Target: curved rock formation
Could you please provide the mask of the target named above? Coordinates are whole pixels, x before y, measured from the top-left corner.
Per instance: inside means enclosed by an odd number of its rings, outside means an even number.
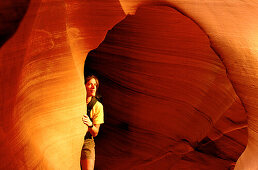
[[[232,165],[244,150],[246,143],[246,129],[246,114],[227,76],[225,68],[219,58],[210,47],[209,39],[198,26],[186,17],[169,7],[147,7],[138,9],[135,15],[127,17],[108,32],[106,38],[96,50],[90,52],[87,57],[85,68],[97,72],[102,79],[103,83],[100,90],[102,91],[106,115],[106,122],[103,129],[103,136],[98,140],[97,168],[102,169],[168,169],[173,166],[173,169],[223,169]]]
[[[81,118],[85,111],[85,90],[83,84],[83,65],[88,51],[86,69],[94,69],[100,77],[102,83],[101,90],[105,112],[105,122],[97,141],[97,151],[96,169],[158,169],[186,169],[190,167],[196,169],[221,169],[232,168],[242,152],[235,169],[256,169],[258,139],[257,128],[257,82],[256,78],[257,56],[257,33],[258,23],[255,19],[257,12],[257,3],[248,1],[180,1],[175,0],[159,1],[109,0],[91,1],[66,0],[68,1],[32,0],[27,12],[14,35],[0,49],[1,124],[0,133],[1,144],[0,169],[79,169],[80,152],[84,133],[87,128],[81,123]],[[246,130],[246,113],[248,117],[248,137]],[[149,4],[154,6],[144,7]],[[248,143],[244,151],[248,138]]]

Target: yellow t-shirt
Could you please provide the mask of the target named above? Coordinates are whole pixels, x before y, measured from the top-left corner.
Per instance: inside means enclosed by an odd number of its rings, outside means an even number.
[[[90,113],[90,116],[93,122],[93,124],[103,124],[104,122],[104,115],[103,106],[98,100],[93,107]]]

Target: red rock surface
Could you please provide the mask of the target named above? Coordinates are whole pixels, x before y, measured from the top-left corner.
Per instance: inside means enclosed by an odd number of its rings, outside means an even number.
[[[105,112],[105,122],[96,142],[96,169],[232,169],[238,159],[236,169],[256,169],[258,152],[257,116],[257,34],[258,22],[254,19],[258,12],[257,3],[246,1],[227,2],[223,1],[165,1],[145,1],[119,0],[84,1],[70,0],[65,1],[31,0],[26,14],[15,33],[0,49],[1,119],[0,138],[0,169],[79,169],[80,150],[82,145],[84,132],[88,129],[82,124],[81,118],[85,111],[85,90],[83,84],[83,64],[88,53],[86,68],[95,70],[101,79],[101,90]],[[247,120],[248,122],[248,138],[247,135]]]
[[[86,68],[93,69],[103,77],[101,90],[103,95],[106,114],[106,123],[103,129],[104,134],[97,146],[97,167],[109,169],[131,168],[136,169],[166,169],[170,167],[174,169],[186,168],[203,169],[218,169],[230,167],[232,163],[236,161],[245,148],[247,138],[245,129],[246,121],[246,114],[228,79],[224,66],[218,57],[210,47],[209,39],[201,29],[189,19],[170,7],[146,7],[139,8],[134,16],[128,16],[107,33],[106,38],[98,48],[90,53],[87,58]],[[207,165],[201,165],[207,160]]]

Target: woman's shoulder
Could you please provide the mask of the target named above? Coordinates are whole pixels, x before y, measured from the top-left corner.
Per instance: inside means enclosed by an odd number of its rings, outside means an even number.
[[[94,107],[99,108],[103,108],[103,106],[101,102],[97,101],[94,106]]]

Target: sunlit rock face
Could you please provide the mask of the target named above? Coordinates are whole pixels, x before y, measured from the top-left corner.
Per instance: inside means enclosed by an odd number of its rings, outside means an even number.
[[[85,1],[78,6],[77,1],[46,1],[32,0],[26,13],[19,27],[15,33],[0,49],[0,85],[1,89],[0,108],[0,141],[1,145],[0,150],[0,169],[80,169],[80,155],[84,134],[87,129],[82,122],[82,116],[85,112],[86,107],[85,100],[85,90],[83,76],[83,65],[88,51],[96,47],[104,38],[106,31],[113,26],[116,18],[122,18],[124,14],[118,2],[107,2],[100,3]],[[104,9],[110,14],[106,22],[101,22]],[[96,11],[90,10],[85,11],[85,8],[92,9],[91,5],[98,9],[100,15],[96,15]],[[88,22],[82,22],[85,17]],[[116,11],[111,15],[109,11]],[[96,25],[90,23],[98,21]],[[98,29],[98,33],[94,32]],[[77,41],[80,45],[76,45]]]
[[[256,19],[258,7],[254,1],[214,1],[170,0],[164,1],[108,0],[90,1],[70,0],[64,1],[33,0],[16,3],[0,2],[1,11],[10,11],[9,6],[15,7],[21,3],[23,11],[15,20],[11,15],[7,20],[19,26],[15,33],[12,29],[3,34],[10,39],[1,38],[2,45],[0,51],[0,169],[79,169],[80,152],[86,127],[82,124],[81,117],[86,111],[83,72],[84,61],[89,51],[98,48],[88,54],[86,69],[94,69],[101,79],[101,91],[105,112],[105,121],[97,140],[97,151],[96,169],[190,169],[224,169],[233,168],[237,160],[236,169],[257,169],[258,145],[257,106],[258,100],[257,77],[257,41],[258,23]],[[4,22],[0,29],[13,28]],[[26,14],[21,22],[18,22],[26,10]],[[248,138],[246,130],[248,117]],[[154,5],[147,7],[148,3]]]
[[[58,169],[56,167],[68,169],[73,167],[79,170],[79,158],[75,155],[79,155],[80,143],[74,145],[73,143],[81,139],[80,134],[84,128],[79,118],[85,107],[83,96],[85,95],[83,86],[79,86],[80,79],[74,67],[66,37],[66,26],[63,18],[65,7],[61,2],[57,2],[50,4],[40,4],[40,2],[32,2],[24,19],[16,33],[1,49],[1,148],[0,169]],[[61,152],[65,152],[70,153],[70,156],[59,157]],[[83,98],[76,98],[77,95]],[[56,13],[51,13],[54,9]],[[70,82],[73,82],[72,87]]]
[[[182,168],[207,169],[223,169],[230,168],[244,150],[246,143],[246,114],[227,77],[225,68],[219,58],[210,47],[209,40],[205,34],[195,23],[172,8],[166,7],[147,7],[138,9],[135,15],[127,17],[108,32],[106,38],[97,49],[89,53],[86,62],[86,68],[95,70],[102,79],[101,92],[104,97],[104,103],[106,115],[106,122],[103,129],[103,135],[98,139],[97,150],[97,167],[107,169],[160,169],[178,169]]]

